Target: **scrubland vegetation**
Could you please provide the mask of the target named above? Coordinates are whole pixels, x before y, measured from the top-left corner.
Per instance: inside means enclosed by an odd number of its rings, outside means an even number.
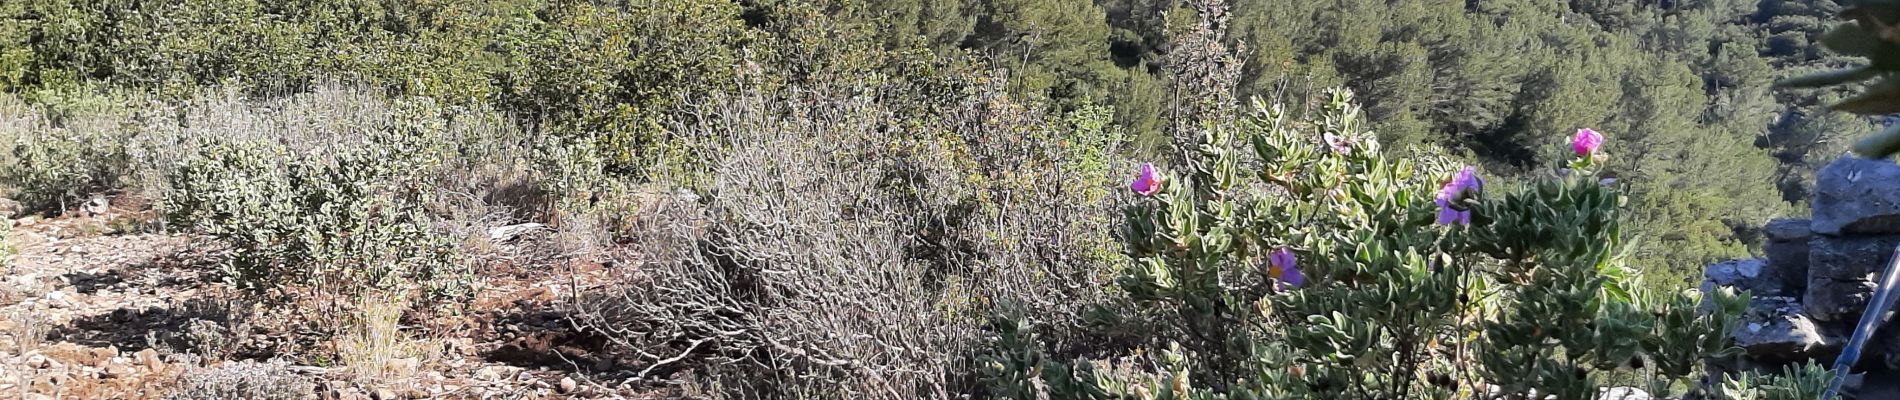
[[[185,235],[219,253],[203,266],[240,306],[187,335],[179,351],[204,361],[174,384],[180,398],[272,397],[307,388],[285,365],[340,366],[362,380],[388,380],[391,360],[446,361],[434,339],[454,338],[498,277],[537,274],[564,283],[547,306],[565,333],[594,340],[590,381],[623,382],[661,397],[722,398],[1592,399],[1610,387],[1639,388],[1657,397],[1800,399],[1829,373],[1817,367],[1777,376],[1710,376],[1702,362],[1735,352],[1726,337],[1748,294],[1689,292],[1704,262],[1750,254],[1765,218],[1802,209],[1807,176],[1867,122],[1822,110],[1847,89],[1768,90],[1775,78],[1854,61],[1814,46],[1839,6],[1831,1],[1272,1],[1026,0],[210,1],[28,0],[0,3],[0,178],[24,215],[73,216],[102,198],[148,210],[116,231]],[[233,350],[221,335],[250,329],[312,338]]]

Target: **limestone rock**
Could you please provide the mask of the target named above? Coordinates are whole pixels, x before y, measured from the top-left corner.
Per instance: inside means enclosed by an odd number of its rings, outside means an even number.
[[[1813,211],[1811,227],[1813,232],[1826,235],[1900,233],[1900,166],[1889,160],[1873,160],[1855,157],[1844,157],[1829,164],[1817,173],[1817,180],[1811,205]]]
[[[491,228],[487,232],[491,241],[496,242],[502,242],[511,241],[522,236],[532,233],[551,230],[547,225],[539,223],[524,223]]]
[[[1893,255],[1896,246],[1900,244],[1900,235],[1883,235],[1839,237],[1817,235],[1809,240],[1809,278],[1811,283],[1814,278],[1826,278],[1836,280],[1872,280],[1876,274],[1882,270]]]
[[[1757,296],[1778,295],[1783,293],[1784,288],[1778,272],[1773,271],[1766,261],[1759,259],[1746,259],[1721,262],[1704,267],[1704,278],[1701,289],[1706,293],[1717,287],[1730,287],[1740,290],[1750,291]]]
[[[1806,288],[1810,263],[1810,240],[1813,235],[1809,228],[1811,223],[1808,219],[1778,219],[1768,223],[1764,228],[1766,239],[1762,246],[1771,269],[1776,272],[1784,287],[1784,294],[1796,294]]]
[[[1614,387],[1603,388],[1597,397],[1598,400],[1651,400],[1652,396],[1644,390],[1632,387],[1620,386]]]
[[[1823,333],[1820,327],[1805,314],[1803,305],[1788,297],[1762,297],[1752,300],[1739,325],[1731,334],[1738,346],[1745,350],[1749,356],[1758,360],[1773,363],[1790,362],[1807,359],[1819,351],[1835,345]]]
[[[1818,321],[1856,321],[1870,298],[1876,286],[1873,282],[1865,280],[1835,280],[1830,278],[1810,276],[1809,285],[1802,302],[1808,315]]]
[[[385,361],[384,371],[395,376],[410,376],[417,372],[420,368],[420,361],[416,358],[394,358]]]
[[[474,378],[483,381],[499,381],[512,379],[519,373],[521,368],[503,365],[493,365],[481,368],[474,373]]]

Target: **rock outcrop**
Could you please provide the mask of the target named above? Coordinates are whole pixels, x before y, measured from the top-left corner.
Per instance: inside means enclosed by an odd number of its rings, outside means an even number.
[[[1850,157],[1835,161],[1820,171],[1812,204],[1812,219],[1777,219],[1764,225],[1763,259],[1729,260],[1705,267],[1703,291],[1724,287],[1750,291],[1755,294],[1741,324],[1730,334],[1746,353],[1717,367],[1728,370],[1770,368],[1812,360],[1828,365],[1838,355],[1875,291],[1875,282],[1900,245],[1900,166],[1889,160],[1870,160]],[[1900,339],[1900,327],[1890,322],[1877,331],[1861,360],[1860,367],[1883,371],[1900,371]]]
[[[1812,209],[1812,231],[1822,235],[1843,235],[1900,233],[1900,168],[1891,160],[1873,160],[1854,157],[1844,157],[1823,168],[1817,175],[1816,189],[1810,204]]]

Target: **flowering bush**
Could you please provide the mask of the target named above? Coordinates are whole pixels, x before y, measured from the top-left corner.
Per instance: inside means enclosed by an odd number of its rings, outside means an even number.
[[[1045,353],[1025,352],[1039,361],[1002,357],[988,367],[1006,371],[1013,361],[1042,374],[1031,382],[1044,389],[1084,387],[1055,397],[1091,397],[1093,393],[1126,393],[1141,398],[1529,398],[1590,399],[1608,385],[1639,386],[1664,397],[1688,388],[1703,358],[1731,351],[1724,336],[1747,299],[1724,292],[1705,300],[1689,294],[1635,294],[1637,276],[1619,258],[1621,193],[1581,170],[1506,184],[1484,184],[1477,169],[1429,155],[1387,160],[1364,130],[1350,94],[1341,91],[1313,119],[1293,119],[1280,108],[1263,106],[1234,126],[1208,128],[1180,164],[1163,169],[1144,166],[1131,187],[1139,195],[1126,211],[1127,253],[1137,261],[1118,283],[1137,303],[1131,310],[1157,318],[1153,345],[1167,349],[1156,355],[1135,351],[1129,358],[1152,358],[1155,370],[1116,368],[1104,361],[1076,362],[1074,366],[1050,366]],[[1585,130],[1572,142],[1581,163],[1600,162],[1601,135]],[[1026,334],[1007,329],[1003,346],[1019,351]],[[1251,155],[1235,150],[1237,142],[1251,144]],[[1654,377],[1643,381],[1616,380],[1618,376]],[[1024,393],[1010,385],[999,394]]]

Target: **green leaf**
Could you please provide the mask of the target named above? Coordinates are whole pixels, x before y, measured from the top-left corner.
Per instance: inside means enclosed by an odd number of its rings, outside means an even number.
[[[1816,88],[1856,82],[1873,78],[1879,75],[1879,71],[1870,66],[1860,66],[1858,67],[1810,74],[1785,79],[1774,83],[1777,88]]]
[[[1871,158],[1886,158],[1896,153],[1900,153],[1900,123],[1889,127],[1880,132],[1861,139],[1853,147],[1853,151],[1860,156]]]
[[[1874,57],[1885,43],[1875,34],[1867,31],[1854,22],[1840,25],[1826,33],[1821,42],[1829,49],[1843,54],[1867,57]]]
[[[1871,86],[1863,93],[1855,97],[1842,101],[1830,107],[1834,110],[1866,115],[1900,113],[1900,81],[1889,78]]]

